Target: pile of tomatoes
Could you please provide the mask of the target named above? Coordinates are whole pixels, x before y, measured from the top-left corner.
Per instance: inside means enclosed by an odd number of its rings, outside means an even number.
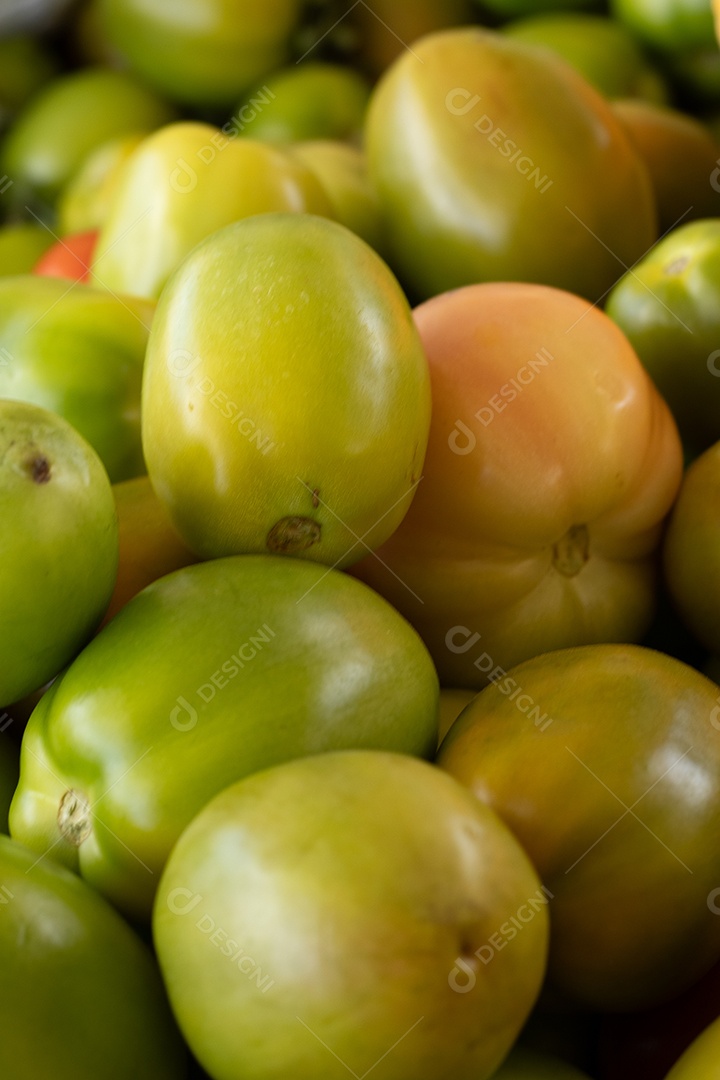
[[[0,752],[0,953],[7,989],[0,1071],[9,1080],[209,1077],[213,1080],[334,1080],[345,1075],[432,1080],[709,1080],[720,1071],[720,289],[720,50],[711,0],[357,0],[86,1],[12,6],[0,18]]]

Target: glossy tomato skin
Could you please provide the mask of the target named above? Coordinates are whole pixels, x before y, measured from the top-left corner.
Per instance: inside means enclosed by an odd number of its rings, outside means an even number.
[[[42,90],[19,115],[6,136],[2,149],[2,169],[13,181],[13,196],[20,200],[34,195],[53,205],[63,186],[79,167],[87,154],[110,138],[139,130],[148,131],[172,120],[172,110],[158,97],[127,74],[100,68],[80,71],[55,80]]]
[[[145,472],[140,436],[140,394],[143,362],[154,305],[150,302],[117,295],[82,284],[70,287],[64,279],[36,275],[0,278],[0,348],[4,362],[0,366],[0,397],[31,402],[64,417],[96,449],[113,483]]]
[[[84,158],[79,168],[71,177],[60,193],[57,206],[58,228],[63,235],[100,229],[105,222],[116,186],[124,164],[142,140],[145,133],[137,132],[120,136],[104,142]]]
[[[478,281],[532,281],[569,289],[597,302],[618,277],[618,265],[634,263],[657,237],[654,200],[647,171],[605,100],[567,64],[553,54],[480,28],[467,27],[424,37],[390,67],[372,93],[365,133],[371,179],[376,184],[386,219],[390,262],[415,299],[424,299]]]
[[[138,75],[173,100],[198,106],[232,104],[242,92],[266,73],[280,66],[288,58],[290,38],[300,19],[302,5],[300,0],[184,0],[183,5],[155,3],[151,0],[100,0],[101,26],[111,45],[123,55]]]
[[[662,240],[628,273],[621,278],[608,296],[606,311],[627,336],[650,375],[672,410],[690,457],[706,449],[720,438],[720,315],[717,298],[720,281],[720,219],[711,218],[678,227]],[[720,188],[719,170],[715,181]]]
[[[12,988],[3,1005],[4,1029],[0,1052],[1,1073],[16,1080],[35,1080],[42,1076],[65,1080],[91,1076],[111,1080],[182,1080],[187,1075],[186,1052],[172,1017],[160,976],[150,952],[113,908],[71,872],[37,856],[9,838],[0,835],[1,904],[0,945],[3,972]]]
[[[711,653],[720,654],[720,501],[720,441],[696,459],[688,469],[670,518],[663,548],[664,575],[670,594],[684,622],[696,637]]]
[[[67,236],[56,242],[41,258],[34,267],[34,273],[42,276],[57,277],[86,283],[90,274],[90,268],[98,234],[96,230]]]
[[[410,626],[379,596],[344,574],[302,560],[265,556],[250,556],[206,562],[168,574],[128,602],[41,699],[23,736],[21,779],[11,810],[11,832],[17,839],[74,869],[121,908],[144,920],[149,913],[159,874],[176,837],[207,801],[229,783],[272,764],[332,749],[373,748],[431,757],[438,741],[437,676],[425,648]],[[76,796],[85,826],[78,843],[68,812]]]
[[[427,363],[406,297],[388,267],[369,246],[339,224],[308,214],[263,214],[240,221],[207,237],[180,267],[162,293],[146,358],[143,387],[143,443],[151,481],[186,544],[203,558],[252,552],[294,555],[344,568],[383,542],[403,518],[419,484],[430,419],[430,390]]]
[[[386,543],[352,570],[383,594],[415,625],[431,651],[444,686],[481,688],[493,672],[550,649],[602,641],[639,640],[652,618],[657,584],[657,553],[663,523],[679,487],[682,470],[681,446],[670,413],[623,335],[605,315],[574,295],[536,285],[487,283],[444,294],[415,309],[414,315],[430,366],[434,410],[422,481],[406,517]]]
[[[225,124],[227,134],[211,125],[188,121],[166,126],[141,142],[125,163],[112,195],[94,254],[92,270],[100,285],[118,292],[156,299],[173,271],[199,242],[220,228],[247,216],[273,212],[333,214],[321,183],[301,161],[275,147],[249,138],[237,138],[232,127]]]
[[[459,717],[443,743],[437,761],[497,811],[522,842],[553,898],[551,904],[552,936],[549,969],[551,983],[584,1005],[609,1011],[644,1008],[675,996],[705,973],[720,956],[720,919],[707,901],[720,878],[720,857],[715,839],[720,817],[720,738],[712,720],[718,710],[719,687],[694,670],[665,655],[635,646],[599,645],[548,653],[523,663],[480,693]]]

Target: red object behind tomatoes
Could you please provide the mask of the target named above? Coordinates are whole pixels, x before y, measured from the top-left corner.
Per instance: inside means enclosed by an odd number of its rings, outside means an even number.
[[[87,282],[98,235],[97,229],[68,236],[57,241],[40,259],[33,270],[36,275],[58,277],[83,282]]]

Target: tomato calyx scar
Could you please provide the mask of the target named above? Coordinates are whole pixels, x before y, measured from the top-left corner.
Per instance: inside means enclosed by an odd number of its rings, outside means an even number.
[[[91,813],[89,804],[83,795],[69,788],[64,793],[60,800],[57,817],[58,828],[63,838],[73,846],[78,847],[84,842],[91,830]]]
[[[570,527],[563,537],[553,545],[552,554],[553,565],[558,572],[567,577],[574,577],[581,571],[589,558],[589,533],[586,525],[575,525]]]

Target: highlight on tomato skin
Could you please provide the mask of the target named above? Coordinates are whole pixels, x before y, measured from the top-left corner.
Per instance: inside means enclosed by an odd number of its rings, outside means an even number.
[[[33,272],[40,276],[58,277],[85,283],[89,281],[93,256],[98,238],[98,230],[92,230],[76,234],[57,240],[48,251],[43,254],[35,266]]]

